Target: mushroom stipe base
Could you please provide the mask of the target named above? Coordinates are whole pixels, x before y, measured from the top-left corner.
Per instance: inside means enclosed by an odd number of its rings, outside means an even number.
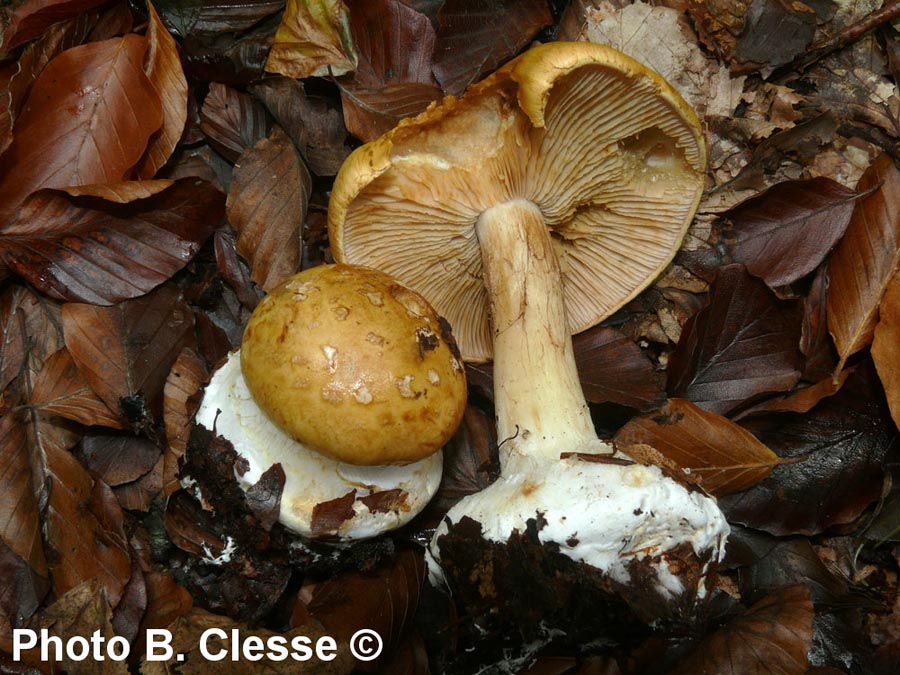
[[[592,566],[579,563],[561,553],[557,544],[540,542],[541,518],[531,519],[524,533],[515,532],[506,543],[488,542],[483,536],[479,522],[464,517],[440,537],[440,547],[447,552],[443,569],[454,591],[453,600],[461,617],[465,617],[463,631],[471,641],[466,650],[458,650],[459,661],[447,665],[447,672],[476,672],[478,664],[468,659],[489,663],[505,658],[511,661],[522,658],[524,667],[529,656],[561,650],[565,653],[581,653],[636,644],[655,631],[662,630],[668,635],[692,633],[703,620],[704,605],[697,603],[696,594],[686,593],[674,602],[655,591],[655,566],[663,562],[660,558],[630,563],[631,582],[622,585]],[[705,568],[707,588],[714,574],[715,562],[698,558],[689,544],[682,544],[664,553],[667,565],[680,568],[679,576],[699,581]]]

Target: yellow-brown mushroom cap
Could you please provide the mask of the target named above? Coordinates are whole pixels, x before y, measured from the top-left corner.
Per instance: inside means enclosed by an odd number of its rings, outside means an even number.
[[[262,300],[247,323],[241,348],[241,370],[255,401],[271,420],[297,441],[338,461],[367,465],[415,462],[437,451],[450,439],[463,415],[466,398],[465,375],[447,325],[423,298],[380,271],[347,265],[330,265],[313,268],[287,279]]]
[[[550,229],[560,263],[570,332],[574,333],[596,324],[642,291],[672,259],[690,223],[703,188],[706,154],[702,131],[695,114],[672,87],[657,74],[612,48],[588,43],[549,43],[528,51],[485,80],[469,88],[462,100],[451,97],[354,152],[339,171],[329,207],[329,233],[335,259],[380,268],[427,298],[452,326],[464,359],[489,360],[492,341],[475,224],[485,209],[515,199],[526,199],[537,205]]]

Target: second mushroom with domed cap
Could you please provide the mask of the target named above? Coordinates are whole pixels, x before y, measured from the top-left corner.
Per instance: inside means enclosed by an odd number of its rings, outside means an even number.
[[[635,464],[598,439],[578,379],[570,334],[597,324],[648,286],[674,256],[699,202],[705,176],[705,144],[696,115],[661,77],[618,51],[587,43],[551,43],[530,50],[458,98],[450,98],[353,153],[339,172],[329,208],[330,237],[336,259],[381,268],[424,295],[451,324],[465,359],[494,359],[495,401],[502,470],[500,480],[452,508],[430,547],[458,594],[469,597],[499,592],[507,578],[466,567],[467,553],[453,550],[453,530],[474,522],[485,540],[500,547],[535,522],[538,541],[595,570],[645,618],[659,617],[673,600],[687,606],[706,593],[711,565],[721,557],[728,526],[713,499],[663,475],[659,469]]]
[[[306,537],[350,540],[370,537],[403,525],[424,508],[439,486],[442,466],[441,447],[449,440],[462,418],[466,400],[465,374],[446,324],[423,298],[377,270],[347,265],[324,265],[293,275],[260,301],[246,326],[240,351],[233,353],[211,378],[196,417],[198,423],[228,439],[241,458],[239,484],[248,489],[274,464],[281,463],[285,477],[278,518],[285,526]]]

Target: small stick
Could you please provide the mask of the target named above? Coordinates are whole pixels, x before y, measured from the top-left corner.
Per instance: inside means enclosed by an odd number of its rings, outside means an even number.
[[[815,63],[833,52],[843,48],[859,39],[867,33],[882,25],[900,17],[900,0],[892,0],[879,9],[853,24],[847,26],[837,33],[829,38],[813,45],[791,63],[778,69],[784,73],[777,78],[779,80],[786,77],[791,73],[801,73]]]

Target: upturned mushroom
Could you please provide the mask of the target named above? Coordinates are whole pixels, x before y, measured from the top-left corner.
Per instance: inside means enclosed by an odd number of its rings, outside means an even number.
[[[672,259],[690,223],[703,188],[706,157],[702,129],[693,111],[659,75],[615,50],[589,43],[551,43],[531,49],[456,99],[451,97],[354,152],[341,168],[329,206],[329,231],[335,258],[383,269],[423,295],[449,320],[466,360],[494,360],[494,395],[502,476],[485,490],[465,498],[450,510],[431,543],[431,552],[457,597],[476,602],[516,591],[512,576],[500,572],[509,541],[530,531],[547,550],[579,563],[647,620],[659,618],[675,605],[686,609],[706,594],[715,563],[720,560],[729,528],[714,499],[665,475],[659,468],[636,464],[597,437],[576,371],[571,334],[596,324],[645,289]],[[478,552],[454,543],[474,532],[483,539]]]
[[[285,476],[279,521],[306,537],[349,539],[367,538],[405,524],[427,504],[439,485],[442,465],[441,448],[458,426],[466,404],[465,374],[447,325],[425,300],[380,271],[346,265],[323,265],[292,276],[260,301],[247,324],[240,351],[232,353],[212,377],[196,416],[197,422],[229,440],[244,460],[238,482],[249,489],[272,464],[281,463]]]

